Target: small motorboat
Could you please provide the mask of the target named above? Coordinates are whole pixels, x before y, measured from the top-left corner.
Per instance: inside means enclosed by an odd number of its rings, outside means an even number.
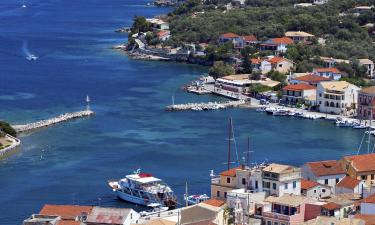
[[[278,109],[274,111],[273,114],[275,116],[288,116],[289,115],[289,111],[282,109]]]
[[[360,124],[358,125],[353,126],[354,129],[366,129],[370,127],[367,125]]]
[[[26,59],[30,61],[34,61],[38,59],[40,57],[38,57],[33,54],[29,54],[31,55],[27,55]]]
[[[151,208],[148,210],[142,211],[140,212],[140,216],[144,217],[147,216],[159,213],[168,211],[169,209],[168,207],[164,207],[160,204],[158,203],[150,203],[152,204],[148,204],[147,207]]]
[[[186,197],[185,195],[184,197],[185,201],[187,201],[189,205],[194,205],[200,203],[209,199],[209,197],[205,194],[201,194],[203,195],[191,195]]]

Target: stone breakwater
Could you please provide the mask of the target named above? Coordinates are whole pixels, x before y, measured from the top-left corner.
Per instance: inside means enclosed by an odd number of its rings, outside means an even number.
[[[23,125],[14,125],[12,126],[18,133],[25,132],[32,130],[49,126],[66,121],[78,118],[85,117],[89,116],[94,114],[94,112],[90,110],[83,110],[85,111],[80,111],[76,112],[66,113],[53,118],[48,119],[35,122]]]
[[[20,140],[12,136],[8,135],[6,135],[6,138],[11,141],[12,141],[11,145],[2,149],[0,149],[0,158],[3,158],[10,154],[11,152],[17,149],[17,147],[21,144]]]
[[[191,103],[170,105],[166,107],[167,112],[168,111],[180,111],[189,110],[198,111],[215,110],[228,108],[239,107],[244,105],[247,103],[243,100],[238,100],[240,101],[230,101],[218,103],[218,102],[198,103]]]

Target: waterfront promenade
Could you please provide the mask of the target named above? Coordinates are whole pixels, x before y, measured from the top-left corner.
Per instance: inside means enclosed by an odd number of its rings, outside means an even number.
[[[66,113],[53,118],[48,119],[35,122],[27,124],[21,125],[14,125],[12,126],[16,131],[18,133],[30,131],[36,129],[45,127],[49,126],[66,121],[78,118],[86,117],[90,116],[94,114],[94,112],[90,110],[85,110],[81,111],[69,113]]]

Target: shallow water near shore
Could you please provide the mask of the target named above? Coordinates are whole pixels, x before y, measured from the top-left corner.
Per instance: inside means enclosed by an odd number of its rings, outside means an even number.
[[[134,15],[151,16],[168,12],[167,8],[146,7],[147,1],[122,0],[90,1],[36,0],[26,1],[27,8],[21,9],[21,1],[5,0],[0,2],[0,24],[2,32],[0,39],[0,118],[18,124],[49,118],[63,113],[83,109],[86,95],[90,96],[95,116],[60,124],[21,136],[22,147],[8,158],[0,161],[0,225],[18,225],[32,213],[37,213],[44,204],[75,204],[126,207],[133,206],[116,199],[106,183],[108,179],[119,178],[139,168],[163,179],[172,186],[181,199],[184,191],[185,180],[189,181],[189,194],[209,193],[209,170],[213,168],[217,172],[226,168],[227,134],[227,120],[230,115],[233,119],[239,159],[246,150],[247,135],[251,135],[251,162],[273,161],[300,165],[307,161],[339,158],[344,155],[355,153],[364,133],[355,130],[334,127],[329,121],[274,117],[246,109],[233,109],[205,112],[165,112],[164,107],[170,103],[173,94],[176,103],[216,101],[222,99],[214,96],[198,96],[185,93],[180,90],[181,86],[205,72],[207,68],[192,65],[160,62],[147,62],[128,59],[123,53],[109,49],[114,45],[122,43],[127,36],[113,32],[117,28],[130,25]],[[28,61],[22,53],[22,42],[27,41],[28,50],[41,58],[35,61]]]

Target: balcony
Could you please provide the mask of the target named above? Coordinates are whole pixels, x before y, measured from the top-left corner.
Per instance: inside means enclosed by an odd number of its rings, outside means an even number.
[[[286,181],[293,180],[301,179],[302,177],[301,172],[299,171],[297,172],[290,173],[284,174],[280,174],[279,181],[282,182]]]
[[[290,220],[290,216],[277,213],[271,212],[263,212],[262,214],[263,218],[267,218],[280,220],[282,221],[289,222]]]
[[[213,177],[211,180],[211,184],[215,184],[219,185],[220,183],[220,177]]]

